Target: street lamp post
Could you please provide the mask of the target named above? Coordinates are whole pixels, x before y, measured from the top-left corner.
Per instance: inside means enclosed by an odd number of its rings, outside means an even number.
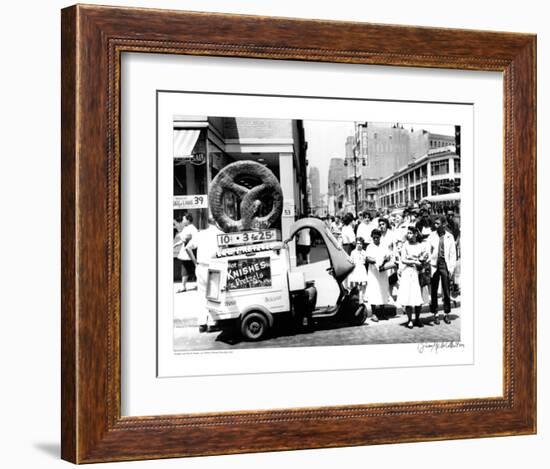
[[[334,181],[330,184],[332,185],[332,190],[334,209],[334,215],[336,215],[338,211],[337,200],[337,194],[336,190],[338,186],[339,188],[339,184]]]
[[[358,205],[358,192],[357,171],[357,162],[358,158],[356,153],[358,152],[354,151],[354,189],[355,195],[354,193],[355,205],[355,215],[357,218],[359,214]]]
[[[360,129],[369,126],[367,122],[363,123],[355,123],[356,129],[356,139],[355,144],[353,148],[353,157],[347,157],[344,161],[344,165],[347,166],[348,164],[348,160],[351,160],[353,165],[354,171],[354,176],[353,180],[354,184],[354,195],[355,215],[358,216],[359,212],[358,182],[357,169],[358,162],[361,160],[362,166],[366,166],[366,161],[365,157],[359,155],[360,149],[363,143],[361,138]]]

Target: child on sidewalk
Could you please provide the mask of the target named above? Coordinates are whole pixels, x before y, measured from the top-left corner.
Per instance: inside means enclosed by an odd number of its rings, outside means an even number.
[[[360,303],[363,303],[365,299],[365,294],[367,282],[367,271],[365,265],[366,257],[366,253],[364,249],[364,240],[359,237],[356,241],[356,246],[350,254],[351,259],[355,266],[348,278],[351,288],[358,287],[359,299]]]

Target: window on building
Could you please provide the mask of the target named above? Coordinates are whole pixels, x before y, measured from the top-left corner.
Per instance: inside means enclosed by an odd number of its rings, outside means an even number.
[[[421,176],[422,178],[426,178],[427,176],[427,164],[426,164],[421,167]]]
[[[442,180],[432,181],[431,184],[431,189],[432,195],[446,194],[448,193],[455,192],[455,183],[448,179],[440,179]]]
[[[427,197],[428,195],[428,184],[429,183],[425,182],[423,183],[422,184],[422,198]]]
[[[461,180],[459,177],[458,179],[454,179],[454,186],[455,192],[460,192]]]
[[[454,160],[454,172],[456,173],[460,173],[461,171],[461,160],[457,158],[455,159]]]
[[[439,175],[448,174],[449,172],[449,161],[447,160],[442,160],[440,161],[435,161],[431,162],[431,174],[435,176],[435,175]]]

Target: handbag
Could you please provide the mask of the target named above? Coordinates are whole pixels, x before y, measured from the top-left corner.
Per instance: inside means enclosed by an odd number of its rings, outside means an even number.
[[[429,263],[424,263],[419,267],[418,274],[419,281],[420,287],[424,287],[430,285],[431,283],[431,268]]]

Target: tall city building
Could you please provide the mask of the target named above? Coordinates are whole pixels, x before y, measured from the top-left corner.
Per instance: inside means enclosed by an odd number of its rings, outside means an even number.
[[[309,172],[309,181],[311,185],[311,205],[312,209],[315,210],[319,208],[321,204],[320,189],[320,175],[318,167],[310,167]]]
[[[339,191],[343,188],[345,177],[345,172],[344,159],[335,157],[330,160],[328,176],[328,194],[333,196],[337,195]]]
[[[365,164],[362,168],[362,177],[378,179],[387,177],[427,153],[429,149],[447,146],[455,144],[455,137],[438,134],[434,134],[422,129],[406,129],[400,124],[386,125],[385,124],[358,124],[354,140],[358,156],[366,159]],[[348,140],[346,140],[346,150],[348,146]]]
[[[384,181],[403,170],[432,151],[455,145],[455,136],[431,133],[423,129],[404,128],[402,124],[383,124],[359,122],[355,126],[355,135],[346,137],[345,144],[345,170],[343,203],[337,205],[345,212],[354,212],[362,210],[371,210],[378,205],[378,200],[381,195],[377,189],[380,181]],[[403,203],[403,200],[415,200],[414,196],[409,196],[409,191],[403,191],[408,197],[395,198],[391,204]],[[385,198],[386,206],[390,205],[389,198]]]

